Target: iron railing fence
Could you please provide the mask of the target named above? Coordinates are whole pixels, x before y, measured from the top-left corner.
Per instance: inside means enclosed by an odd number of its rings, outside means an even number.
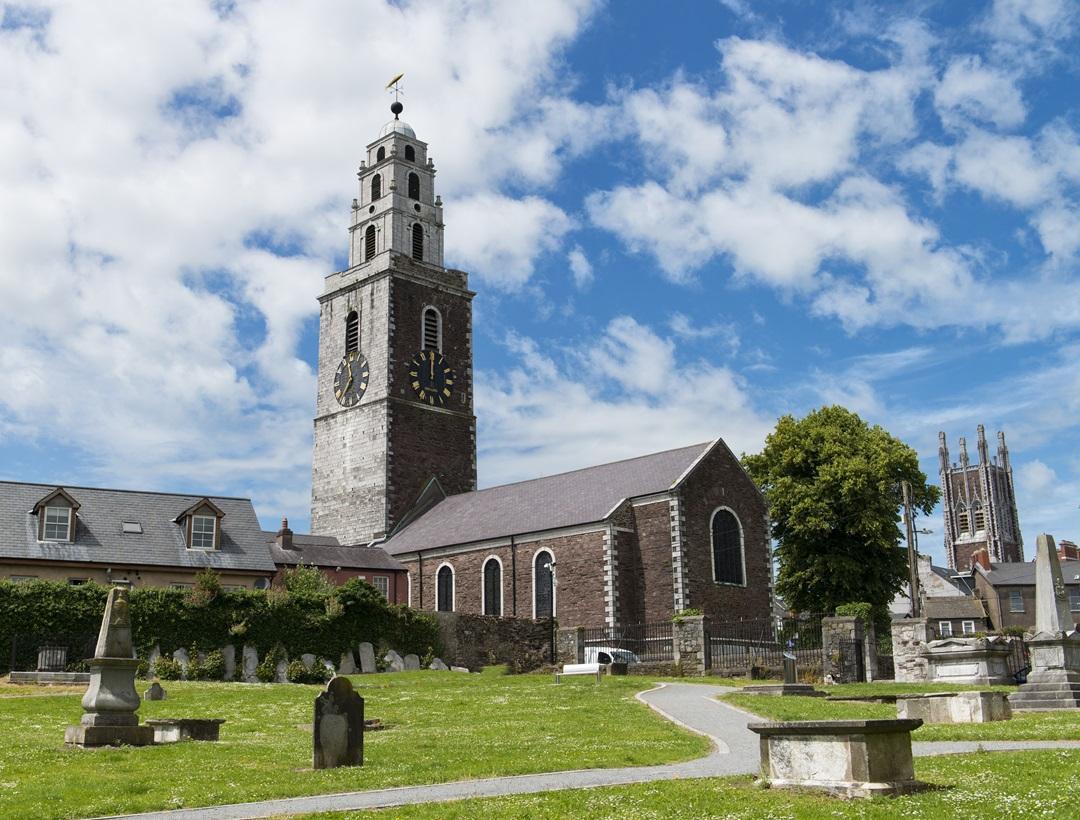
[[[670,662],[674,660],[673,626],[671,621],[663,622],[584,629],[584,643],[587,655],[590,647],[599,650],[604,647],[627,650],[633,653],[641,663]]]
[[[1022,672],[1025,676],[1030,669],[1030,655],[1026,643],[1022,637],[1016,636],[1011,636],[1009,640],[1010,653],[1007,661],[1010,674],[1016,676]]]
[[[97,639],[97,635],[15,635],[11,637],[9,651],[6,658],[0,660],[0,666],[6,660],[6,672],[17,671],[67,672],[80,671],[88,671],[87,661],[93,657]]]
[[[797,668],[807,671],[822,670],[822,647],[821,614],[808,614],[796,618],[768,619],[722,622],[709,622],[707,630],[710,668],[714,670],[746,670],[756,667],[782,668],[785,652],[795,656]]]

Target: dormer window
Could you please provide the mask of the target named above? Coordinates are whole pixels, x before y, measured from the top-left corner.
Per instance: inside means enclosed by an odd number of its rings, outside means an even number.
[[[224,516],[224,512],[208,499],[204,498],[180,514],[175,520],[183,528],[187,549],[216,550],[220,548],[221,536],[221,520]]]
[[[37,516],[38,522],[37,528],[39,541],[48,542],[74,542],[79,504],[71,495],[61,488],[57,488],[35,504],[29,514]]]
[[[192,520],[192,527],[191,548],[195,549],[214,550],[216,545],[216,517],[207,515],[193,515]]]

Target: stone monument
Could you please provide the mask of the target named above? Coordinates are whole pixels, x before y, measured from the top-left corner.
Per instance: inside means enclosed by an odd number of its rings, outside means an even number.
[[[404,669],[407,671],[413,671],[420,670],[421,666],[419,657],[415,654],[408,654],[403,658]]]
[[[155,681],[148,688],[144,693],[144,700],[151,701],[157,701],[164,700],[167,696],[166,690],[161,686],[159,682]]]
[[[364,700],[354,690],[348,678],[339,676],[329,682],[325,691],[316,698],[314,705],[313,740],[313,769],[319,769],[363,765]]]
[[[81,705],[85,712],[79,725],[67,727],[65,738],[66,744],[89,747],[122,744],[139,746],[153,744],[154,732],[152,728],[139,725],[137,711],[141,702],[135,687],[136,670],[141,661],[133,657],[133,650],[128,593],[128,588],[115,587],[110,589],[94,655],[90,662],[90,683]]]
[[[972,685],[993,685],[1014,683],[1008,664],[1010,648],[1008,641],[998,636],[983,638],[970,638],[952,637],[927,642],[919,648],[919,653],[926,662],[927,681]]]
[[[784,682],[780,684],[764,684],[747,686],[741,690],[745,693],[782,696],[794,696],[825,697],[826,693],[815,689],[812,685],[798,683],[795,655],[785,651],[783,661],[783,668]]]
[[[1076,708],[1080,707],[1080,637],[1072,617],[1054,539],[1049,534],[1040,534],[1037,539],[1036,560],[1036,620],[1034,633],[1026,639],[1031,658],[1031,669],[1026,682],[1009,699],[1014,710],[1034,710]]]
[[[364,674],[369,674],[377,672],[377,668],[373,644],[369,642],[361,642],[358,646],[358,651],[360,662],[360,671]]]
[[[385,655],[383,659],[389,672],[398,672],[406,670],[403,658],[395,650],[391,649]]]

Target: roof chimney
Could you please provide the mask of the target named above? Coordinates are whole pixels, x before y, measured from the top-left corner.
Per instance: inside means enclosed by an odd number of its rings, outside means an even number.
[[[992,567],[990,562],[988,550],[984,547],[973,552],[971,557],[972,567],[976,565],[980,566],[984,571],[990,571]]]
[[[276,534],[276,543],[282,549],[291,550],[295,549],[293,541],[293,532],[289,527],[287,518],[283,517],[280,530]]]

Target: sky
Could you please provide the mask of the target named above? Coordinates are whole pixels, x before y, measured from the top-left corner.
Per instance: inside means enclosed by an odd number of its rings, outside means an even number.
[[[359,161],[389,115],[385,82],[404,71],[404,118],[429,145],[445,207],[446,264],[469,271],[473,290],[480,486],[488,486],[721,437],[737,452],[758,452],[778,417],[838,402],[911,444],[936,483],[938,431],[945,431],[955,458],[959,437],[1004,430],[1010,447],[1027,556],[1039,531],[1080,540],[1080,6],[1069,0],[879,3],[722,1],[381,2],[377,0],[0,3],[0,479],[251,497],[268,530],[286,515],[296,532],[308,529],[318,297],[324,276],[346,266],[348,216]],[[943,562],[940,513],[919,520],[921,549]]]

